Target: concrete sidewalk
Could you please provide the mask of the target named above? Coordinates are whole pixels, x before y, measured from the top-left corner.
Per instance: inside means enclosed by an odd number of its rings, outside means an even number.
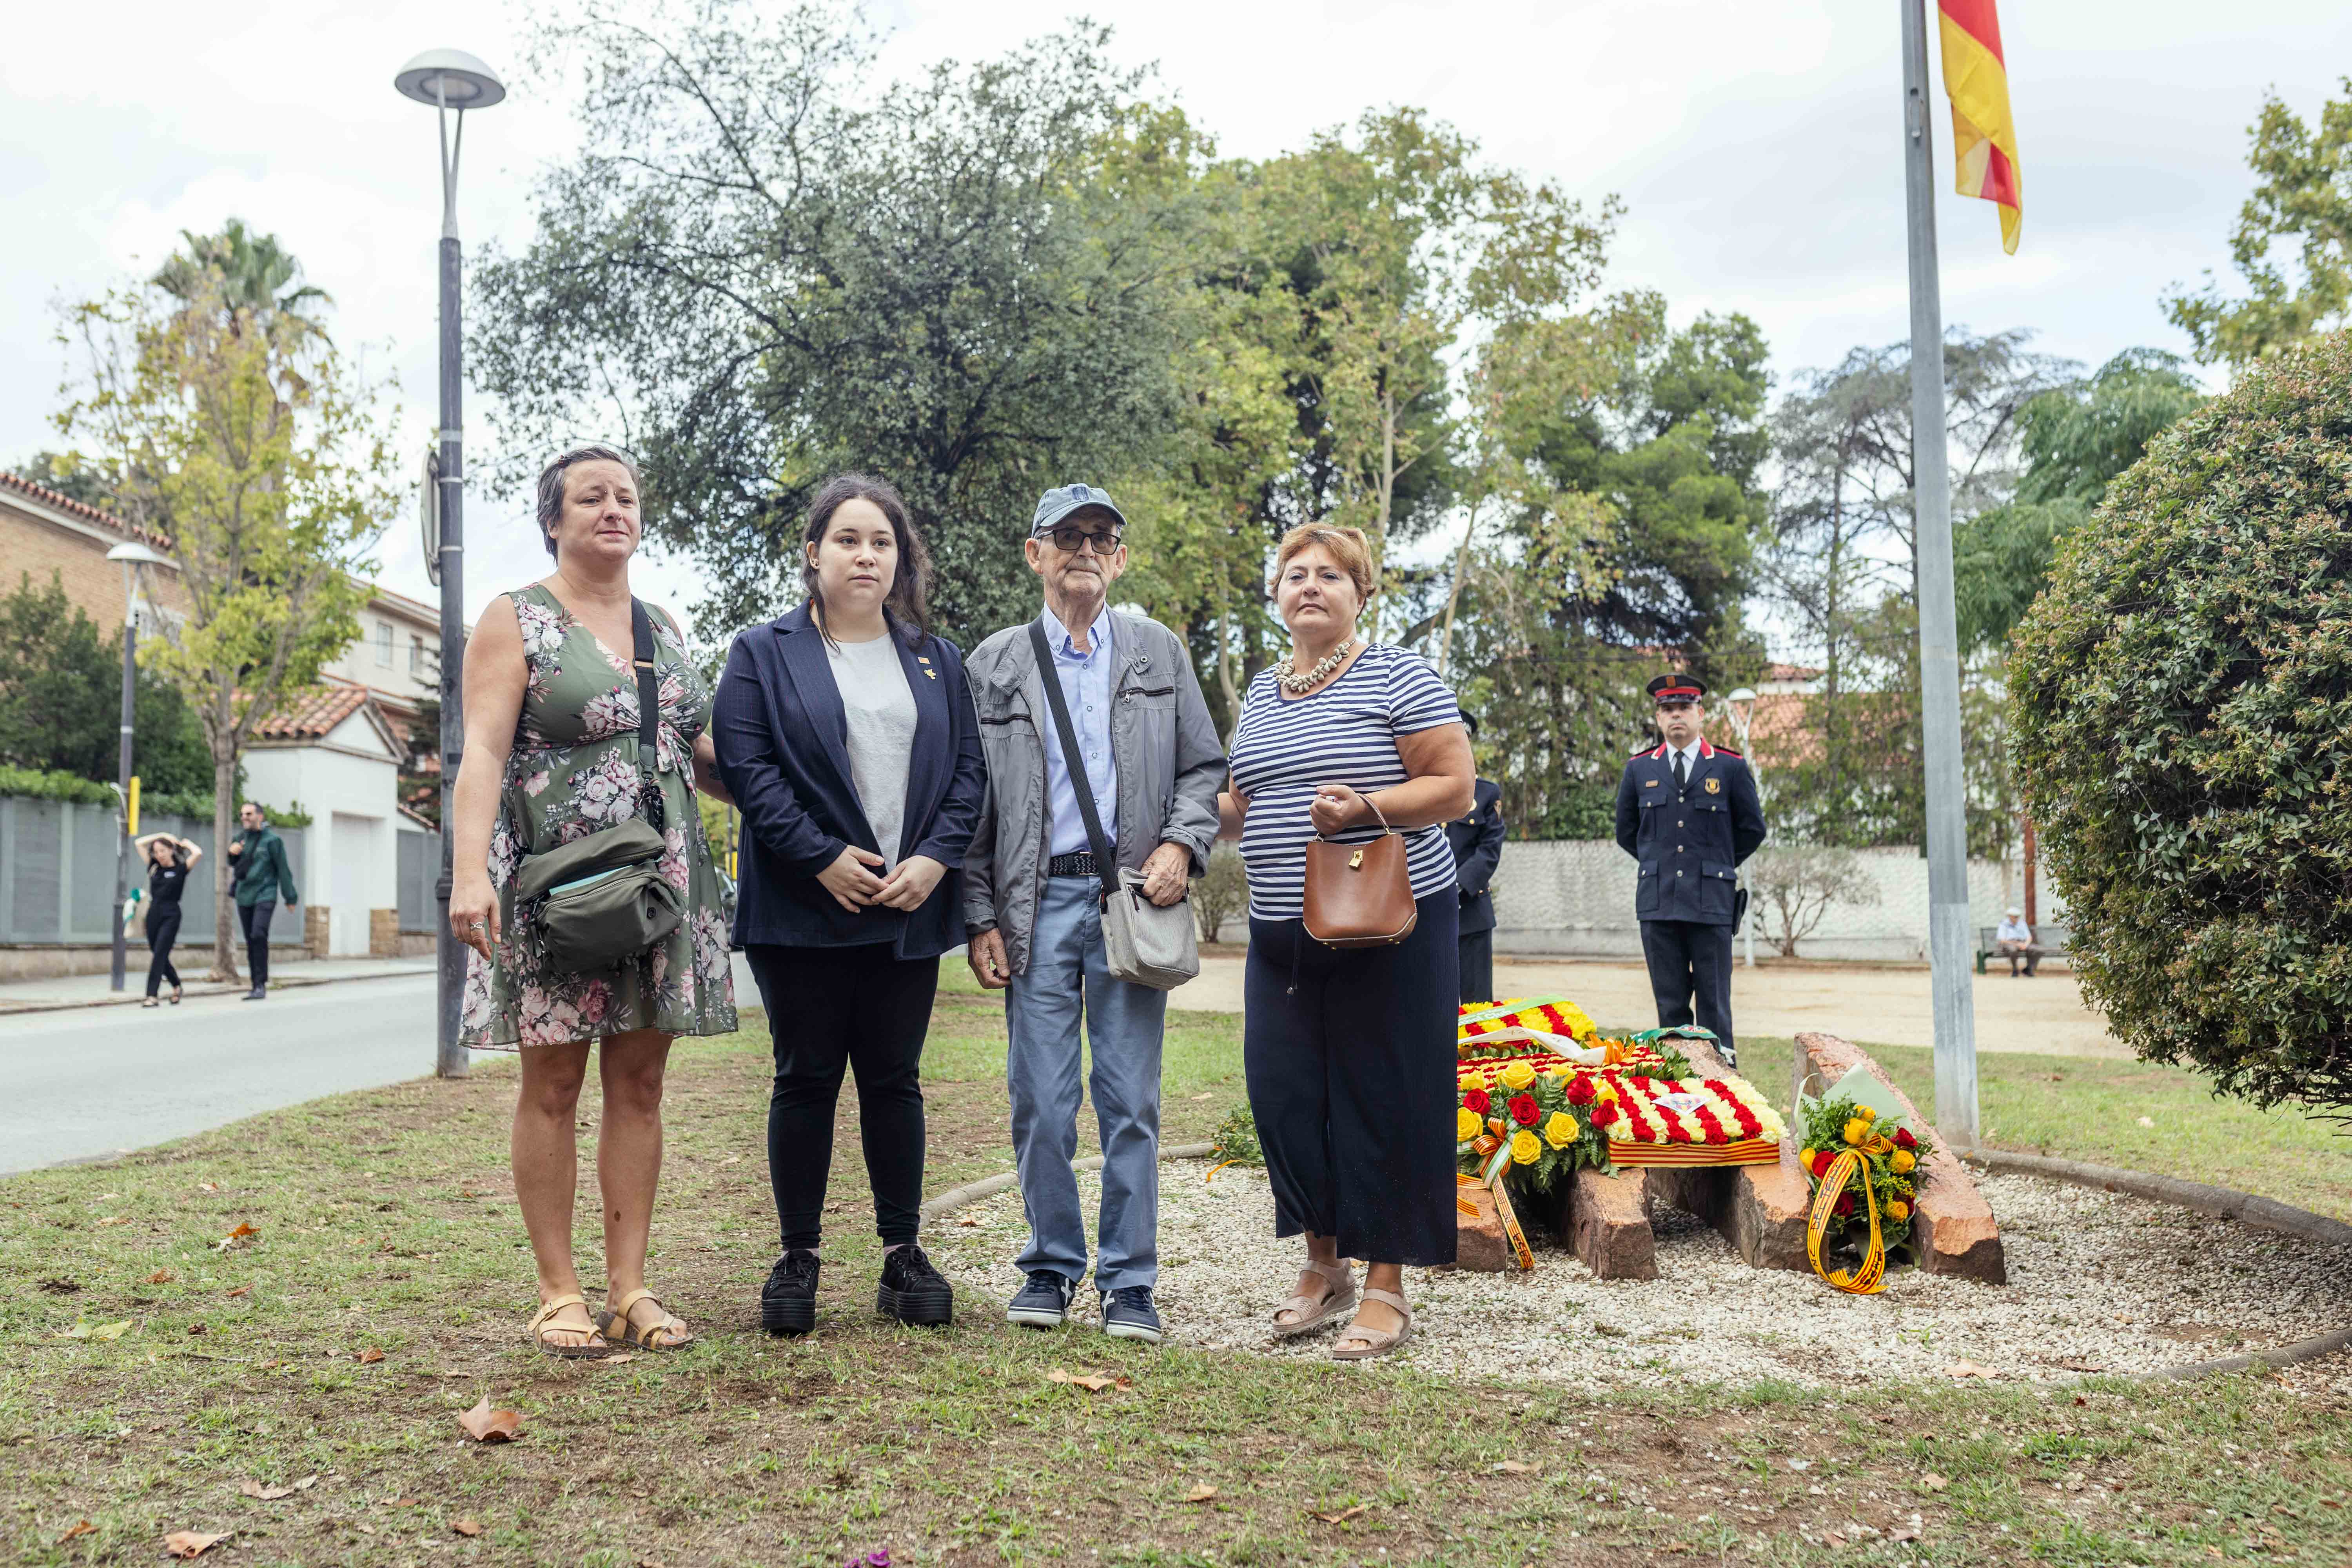
[[[144,949],[134,949],[124,992],[111,992],[106,973],[0,983],[0,1015],[112,1005],[135,1005],[143,999],[146,967]],[[434,973],[436,966],[431,958],[391,959],[344,959],[273,961],[270,985],[272,992],[333,983]],[[244,993],[247,984],[217,984],[192,978],[210,966],[210,948],[188,953],[181,965],[185,998]],[[169,1007],[169,991],[165,991],[161,1005]]]

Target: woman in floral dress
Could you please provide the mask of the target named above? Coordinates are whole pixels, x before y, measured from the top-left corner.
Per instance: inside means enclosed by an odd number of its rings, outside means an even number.
[[[662,1151],[661,1097],[669,1044],[677,1036],[728,1033],[737,1028],[720,879],[701,830],[696,787],[724,800],[707,728],[712,699],[667,612],[650,606],[661,717],[656,756],[643,762],[665,804],[663,876],[685,897],[685,919],[641,961],[592,973],[561,970],[541,951],[535,928],[514,920],[510,888],[522,860],[639,816],[639,715],[627,566],[640,538],[637,473],[622,453],[592,446],[555,458],[538,482],[539,521],[557,567],[549,577],[491,602],[468,644],[465,664],[466,749],[455,793],[451,927],[472,948],[460,1031],[469,1047],[520,1050],[523,1075],[510,1140],[518,1202],[535,1252],[541,1303],[530,1336],[549,1354],[596,1358],[614,1346],[674,1349],[692,1338],[643,1278]],[[595,1160],[605,1222],[607,1301],[592,1317],[572,1257],[576,1105],[593,1045],[604,1099]]]

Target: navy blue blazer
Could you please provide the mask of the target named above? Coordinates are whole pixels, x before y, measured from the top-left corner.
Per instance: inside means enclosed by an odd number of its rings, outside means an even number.
[[[1671,759],[1664,743],[1635,753],[1623,769],[1616,803],[1616,837],[1622,847],[1637,859],[1636,913],[1639,921],[1677,921],[1720,926],[1736,925],[1738,868],[1766,838],[1767,830],[1752,773],[1742,755],[1702,740],[1685,784],[1677,790]]]
[[[985,798],[985,772],[973,705],[958,650],[934,635],[908,647],[894,621],[892,632],[916,705],[918,721],[907,783],[900,857],[928,856],[949,868],[924,903],[911,912],[876,907],[845,911],[815,878],[848,845],[879,852],[856,790],[846,746],[846,719],[823,637],[805,605],[739,636],[731,646],[715,697],[711,725],[718,772],[736,801],[741,818],[734,943],[834,948],[890,941],[901,959],[933,958],[962,943],[961,868]]]

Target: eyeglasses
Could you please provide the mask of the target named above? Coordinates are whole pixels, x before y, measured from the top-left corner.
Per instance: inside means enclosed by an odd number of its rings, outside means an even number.
[[[1057,548],[1066,553],[1077,553],[1083,546],[1090,547],[1097,556],[1106,556],[1118,550],[1124,542],[1121,534],[1116,531],[1091,532],[1076,525],[1065,525],[1040,531],[1035,537],[1049,538]]]

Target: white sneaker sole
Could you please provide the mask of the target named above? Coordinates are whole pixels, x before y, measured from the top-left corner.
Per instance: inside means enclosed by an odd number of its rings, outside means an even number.
[[[1163,1331],[1147,1328],[1140,1325],[1106,1323],[1103,1331],[1110,1337],[1133,1340],[1154,1344],[1160,1343],[1164,1336]]]
[[[1006,1321],[1014,1324],[1041,1329],[1050,1329],[1064,1326],[1066,1321],[1067,1312],[1036,1309],[1008,1308]]]

